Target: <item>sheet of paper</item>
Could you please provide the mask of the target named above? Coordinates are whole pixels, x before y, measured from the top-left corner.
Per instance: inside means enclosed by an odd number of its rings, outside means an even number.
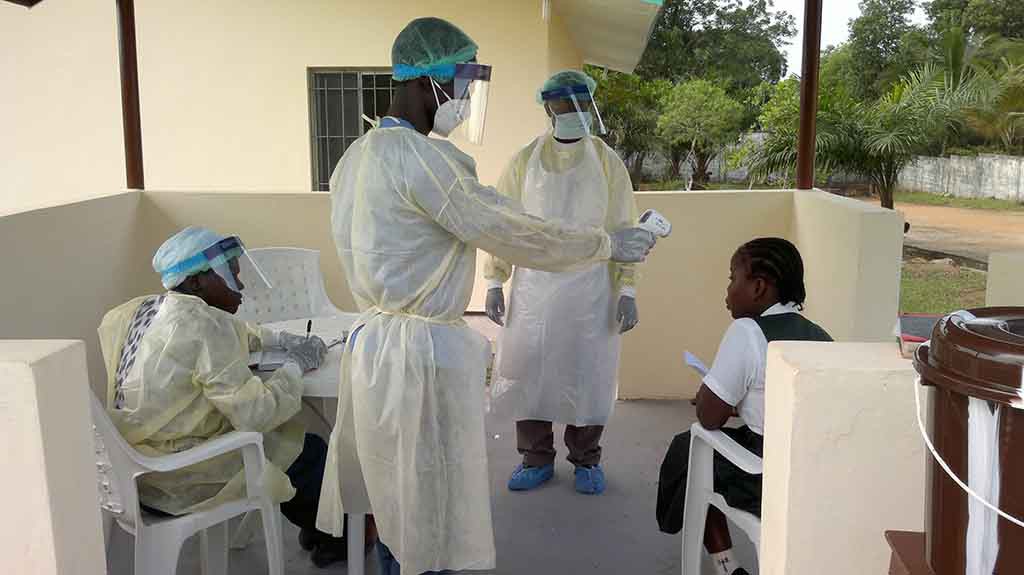
[[[264,372],[279,369],[285,362],[287,358],[287,353],[284,349],[276,348],[273,348],[260,351],[251,352],[249,358],[249,365],[251,369]]]
[[[684,352],[684,360],[687,366],[691,367],[693,369],[703,377],[706,376],[709,370],[701,360],[689,351]]]

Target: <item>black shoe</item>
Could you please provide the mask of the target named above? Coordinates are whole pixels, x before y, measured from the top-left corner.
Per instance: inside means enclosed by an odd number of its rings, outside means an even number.
[[[311,553],[311,559],[314,565],[319,568],[325,568],[335,563],[342,562],[347,560],[347,543],[345,539],[339,538],[331,538],[331,540],[319,543]]]
[[[315,531],[302,528],[300,531],[298,538],[299,546],[305,551],[311,551],[319,544],[320,538],[319,534]]]
[[[742,568],[737,568],[739,569],[734,570],[731,575],[749,575],[749,572]]]

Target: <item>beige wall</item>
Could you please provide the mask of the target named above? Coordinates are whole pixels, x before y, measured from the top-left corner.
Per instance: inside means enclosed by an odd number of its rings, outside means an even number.
[[[467,0],[451,0],[430,4],[408,0],[390,2],[292,1],[197,0],[137,0],[136,5],[143,142],[147,188],[210,191],[308,191],[311,187],[310,137],[307,77],[308,67],[390,67],[390,48],[396,34],[414,17],[433,15],[453,20],[480,43],[479,60],[494,66],[485,146],[462,146],[478,160],[480,178],[486,183],[495,183],[506,160],[545,127],[545,119],[533,96],[555,60],[560,65],[579,61],[559,22],[542,20],[540,3],[524,0],[481,5]],[[0,122],[8,136],[0,139],[0,214],[122,190],[124,175],[115,3],[101,0],[48,0],[30,10],[0,1],[0,58],[4,90],[0,92]],[[548,54],[549,35],[558,45]]]
[[[700,382],[680,361],[686,349],[711,362],[722,334],[731,320],[723,302],[730,258],[736,247],[754,237],[770,235],[793,238],[807,259],[808,316],[826,326],[840,340],[886,334],[896,311],[876,313],[879,302],[861,293],[896,294],[899,242],[882,243],[890,225],[899,229],[897,218],[861,209],[859,202],[834,202],[821,192],[755,191],[751,192],[679,192],[639,193],[640,209],[656,208],[674,222],[674,236],[660,242],[643,269],[639,287],[640,325],[624,339],[620,391],[622,398],[692,398]],[[0,303],[0,338],[73,338],[87,341],[91,380],[98,391],[103,388],[105,377],[94,330],[106,311],[129,298],[162,289],[149,264],[153,253],[166,238],[187,225],[205,225],[227,234],[240,234],[251,247],[296,246],[320,250],[328,292],[341,309],[355,309],[333,246],[329,225],[330,199],[327,194],[293,193],[132,192],[0,218],[0,245],[26,247],[22,250],[6,249],[0,255],[2,269],[21,270],[5,283],[5,297]]]
[[[986,306],[1024,306],[1024,252],[1001,252],[990,254],[987,281]]]
[[[85,350],[81,342],[57,341],[0,341],[0,434],[4,457],[4,512],[0,519],[0,572],[13,574],[56,575],[98,575],[106,573],[106,568],[97,492],[95,458],[87,396],[88,384],[85,372]]]
[[[142,292],[145,276],[139,272],[154,252],[140,242],[139,192],[128,192],[122,194],[0,217],[0,269],[4,269],[3,296],[0,300],[0,339],[77,339],[87,341],[90,380],[98,392],[105,388],[105,373],[95,331],[104,313],[116,305]]]
[[[909,361],[900,359],[896,343],[876,344],[777,342],[769,346],[767,377],[765,466],[763,492],[761,573],[765,575],[815,575],[824,571],[837,575],[859,575],[888,572],[889,550],[883,535],[886,530],[923,531],[926,458],[914,415],[914,369]]]
[[[345,311],[357,311],[337,256],[330,229],[330,198],[329,194],[293,193],[228,194],[191,192],[146,192],[142,202],[141,215],[143,223],[138,238],[145,254],[152,254],[170,236],[188,225],[206,226],[224,234],[236,234],[242,237],[248,247],[290,246],[321,250],[321,265],[328,293],[334,303]],[[149,269],[144,269],[144,275],[149,291],[161,289],[157,276]],[[148,259],[142,265],[148,268]]]
[[[902,216],[897,212],[835,195],[815,191],[794,193],[794,225],[791,239],[798,245],[805,264],[805,281],[808,294],[807,315],[822,325],[835,339],[845,341],[893,341],[898,308],[903,233]]]
[[[48,0],[30,9],[0,1],[0,173],[0,214],[67,202],[86,197],[112,193],[123,188],[125,182],[119,83],[115,3],[107,0]]]
[[[731,319],[723,304],[731,254],[743,243],[758,236],[780,236],[796,243],[805,262],[805,284],[809,295],[805,315],[824,326],[838,341],[890,341],[897,314],[898,286],[902,244],[902,219],[897,213],[818,191],[800,192],[751,192],[695,192],[637,193],[640,209],[655,208],[673,221],[673,236],[660,242],[642,268],[643,278],[639,288],[640,325],[624,339],[620,379],[620,398],[685,398],[694,397],[700,382],[695,373],[683,367],[681,357],[684,350],[692,351],[710,365],[719,341]]]
[[[791,225],[792,192],[756,192],[673,192],[637,194],[640,211],[655,208],[673,222],[673,236],[660,241],[641,270],[642,278],[638,289],[639,325],[623,339],[619,394],[624,399],[694,397],[699,379],[682,365],[683,350],[690,350],[710,364],[720,339],[731,319],[724,305],[725,290],[728,283],[730,258],[737,247],[756,236],[787,236]]]
[[[485,147],[463,146],[477,160],[482,181],[494,183],[505,161],[543,127],[543,115],[533,101],[533,92],[543,80],[547,69],[534,63],[547,61],[547,32],[538,2],[523,1],[491,3],[483,10],[478,2],[451,0],[431,4],[410,0],[386,2],[293,1],[197,0],[140,0],[137,4],[143,128],[149,189],[202,190],[305,191],[310,189],[310,140],[307,81],[307,67],[389,67],[392,40],[410,19],[421,16],[439,16],[455,22],[480,44],[479,60],[494,66]]]

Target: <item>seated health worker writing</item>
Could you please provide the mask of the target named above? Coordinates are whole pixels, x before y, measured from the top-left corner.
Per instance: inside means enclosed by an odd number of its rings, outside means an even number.
[[[725,333],[712,366],[705,377],[697,395],[697,416],[701,425],[710,430],[720,430],[758,457],[763,456],[765,377],[768,343],[772,341],[833,341],[827,332],[800,314],[806,297],[802,257],[794,244],[782,238],[757,238],[741,246],[731,258],[726,304],[734,320]],[[678,533],[682,527],[691,435],[688,431],[674,437],[661,467],[657,499],[657,518],[661,532]],[[761,516],[761,476],[746,473],[715,452],[713,467],[714,490],[723,496],[729,506]],[[704,546],[711,555],[717,575],[749,575],[733,557],[731,539],[725,515],[713,506],[709,508],[704,531]],[[725,423],[735,414],[745,423],[740,428],[725,428]]]
[[[132,299],[107,313],[98,330],[108,376],[106,407],[120,433],[130,445],[144,455],[157,457],[184,451],[235,430],[262,432],[266,459],[266,485],[273,502],[280,503],[283,514],[301,529],[299,540],[318,567],[346,559],[345,541],[314,529],[328,446],[322,438],[307,433],[296,417],[301,408],[303,373],[320,367],[327,351],[321,338],[272,331],[235,319],[244,286],[239,279],[239,258],[247,255],[238,237],[224,237],[204,228],[188,227],[166,241],[155,254],[152,264],[168,292]],[[180,516],[244,497],[245,482],[241,452],[235,451],[174,472],[145,474],[138,481],[141,503],[152,511]],[[249,369],[249,353],[267,347],[285,348],[288,357],[283,366],[264,380]]]

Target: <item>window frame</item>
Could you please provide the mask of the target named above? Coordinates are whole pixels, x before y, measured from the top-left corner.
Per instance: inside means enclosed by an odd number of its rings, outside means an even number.
[[[356,89],[358,108],[359,137],[366,133],[366,121],[361,118],[364,114],[373,118],[373,111],[367,115],[364,105],[365,90],[377,91],[378,87],[368,88],[364,86],[364,76],[369,75],[391,75],[392,69],[387,66],[318,66],[307,68],[307,97],[311,179],[311,189],[315,192],[324,192],[329,191],[320,189],[320,165],[323,160],[320,156],[319,144],[322,139],[341,137],[348,138],[348,136],[332,136],[319,133],[318,98],[326,105],[326,90],[338,90],[343,93],[353,88],[345,88],[343,79],[341,88],[318,88],[316,84],[317,79],[320,75],[354,73],[358,76]],[[389,88],[393,99],[395,87],[393,81]],[[330,150],[328,146],[327,161],[330,161]],[[328,134],[330,133],[329,124],[326,124]],[[377,97],[374,93],[374,103]]]

